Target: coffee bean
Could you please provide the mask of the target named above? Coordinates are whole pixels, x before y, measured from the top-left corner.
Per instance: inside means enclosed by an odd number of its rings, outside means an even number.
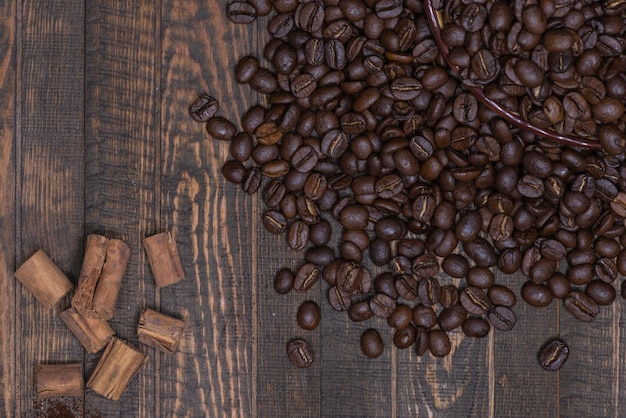
[[[348,315],[351,320],[355,322],[359,322],[364,321],[372,317],[373,314],[370,308],[369,302],[364,300],[354,303],[349,307],[348,311]]]
[[[311,288],[318,280],[320,275],[320,269],[315,265],[311,263],[306,263],[301,266],[296,274],[294,282],[294,289],[299,292],[305,292]]]
[[[511,330],[514,326],[516,322],[516,317],[513,311],[509,308],[505,306],[496,305],[493,309],[489,311],[488,318],[491,324],[497,329],[503,331],[507,331]]]
[[[575,317],[580,320],[588,322],[594,320],[600,310],[596,301],[582,292],[573,290],[564,298],[563,302],[566,309]]]
[[[383,293],[377,293],[374,297],[370,299],[370,308],[374,315],[381,318],[388,318],[392,314],[396,307],[396,302],[389,296]]]
[[[430,351],[433,356],[438,357],[444,357],[450,353],[451,349],[451,342],[449,337],[447,333],[442,330],[436,329],[429,332],[429,342],[428,346]]]
[[[294,284],[295,274],[288,269],[281,269],[276,275],[273,282],[274,288],[278,294],[285,294],[290,292]]]
[[[482,318],[470,317],[465,320],[461,326],[464,334],[472,338],[482,338],[487,336],[489,332],[491,327],[488,321]]]
[[[297,321],[299,326],[303,329],[307,330],[311,330],[315,329],[319,325],[321,318],[321,312],[319,307],[317,303],[313,301],[304,301],[299,307],[297,313]]]
[[[604,281],[600,280],[593,280],[586,285],[585,290],[585,294],[595,301],[598,305],[605,306],[612,304],[616,297],[616,291],[612,285]]]
[[[190,107],[190,114],[196,121],[201,122],[205,122],[212,118],[216,114],[219,109],[219,105],[215,98],[207,94],[203,94],[194,101]]]
[[[305,368],[309,366],[313,363],[314,358],[314,354],[309,344],[305,340],[301,339],[294,339],[287,344],[287,354],[290,360],[296,367],[301,368]]]
[[[561,368],[567,360],[569,353],[569,348],[566,343],[560,340],[552,340],[543,345],[538,357],[539,362],[543,368],[549,371],[555,371]]]
[[[367,357],[372,358],[377,358],[382,354],[384,349],[384,345],[381,337],[378,331],[370,328],[365,331],[361,336],[361,350]]]
[[[257,11],[251,4],[246,1],[236,1],[229,4],[227,10],[227,16],[230,21],[234,23],[247,24],[251,23],[256,19],[257,15]]]
[[[351,303],[351,297],[349,293],[337,286],[331,286],[328,291],[328,300],[331,307],[337,311],[345,311],[350,307]]]

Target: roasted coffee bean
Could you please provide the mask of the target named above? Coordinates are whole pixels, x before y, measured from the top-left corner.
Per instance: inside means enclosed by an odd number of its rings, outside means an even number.
[[[487,336],[489,332],[491,327],[488,321],[482,318],[470,317],[465,320],[461,326],[463,333],[469,337],[474,338],[482,338]]]
[[[598,313],[599,309],[597,302],[585,294],[579,291],[572,290],[564,299],[563,302],[566,309],[575,317],[580,320],[588,322],[594,320]]]
[[[492,307],[492,304],[486,293],[480,289],[469,285],[460,292],[460,304],[471,314],[478,315],[482,315]]]
[[[355,322],[359,322],[367,320],[373,316],[373,314],[370,308],[369,301],[363,300],[352,304],[348,310],[348,315],[351,320]]]
[[[419,281],[417,287],[417,293],[420,300],[423,305],[428,306],[432,306],[439,302],[441,293],[441,287],[438,280],[432,277],[427,277],[429,278],[424,278]]]
[[[273,284],[275,291],[280,294],[285,294],[290,292],[294,285],[294,281],[295,277],[294,273],[288,269],[281,269],[276,275],[274,279]]]
[[[549,371],[555,371],[561,368],[567,360],[569,353],[569,348],[567,344],[560,340],[552,340],[545,343],[539,353],[538,358],[539,362],[543,368]]]
[[[385,319],[389,317],[393,312],[396,308],[396,302],[389,296],[383,293],[377,293],[374,297],[370,299],[370,308],[375,316]]]
[[[361,336],[361,340],[360,340],[362,352],[369,358],[377,358],[383,353],[384,349],[384,345],[381,337],[378,331],[370,328],[365,331]]]
[[[472,241],[464,243],[463,247],[467,255],[480,267],[491,267],[497,264],[497,257],[494,248],[487,241],[482,238],[478,238]]]
[[[211,96],[207,94],[203,94],[194,101],[190,107],[190,114],[196,121],[201,122],[205,122],[212,118],[216,114],[219,109],[219,105],[216,99]]]
[[[491,324],[497,329],[503,331],[507,331],[511,330],[514,326],[516,322],[516,317],[513,311],[509,308],[505,306],[498,305],[489,311],[488,318]]]
[[[426,254],[416,257],[412,264],[412,268],[414,273],[420,278],[427,278],[432,277],[439,272],[439,264],[435,256],[431,254]]]
[[[612,259],[608,258],[600,258],[596,263],[594,269],[597,277],[603,281],[607,283],[611,283],[617,278],[619,273],[618,268],[616,264]]]
[[[390,273],[382,273],[375,278],[374,283],[374,287],[377,293],[382,294],[389,296],[392,300],[396,300],[399,296],[395,285],[395,280],[394,276]]]
[[[522,299],[530,305],[537,307],[544,307],[549,305],[552,301],[553,296],[548,287],[542,284],[536,284],[531,281],[527,281],[522,287],[520,292]]]
[[[234,23],[247,24],[251,23],[256,19],[257,15],[257,11],[249,2],[245,1],[236,1],[229,4],[227,10],[227,16],[230,21]]]
[[[457,304],[448,308],[444,308],[438,315],[437,322],[442,330],[446,331],[450,331],[459,327],[466,320],[468,312],[461,304]]]
[[[351,304],[351,297],[349,293],[343,290],[337,286],[331,286],[328,291],[328,300],[331,307],[337,311],[344,311],[348,309]]]
[[[315,329],[319,325],[321,318],[321,311],[319,306],[316,302],[312,301],[304,301],[299,307],[297,311],[297,322],[299,326],[303,329],[307,330],[311,330]]]
[[[500,305],[505,306],[511,308],[515,305],[516,301],[516,297],[514,292],[506,286],[500,285],[493,285],[487,290],[487,295],[489,299],[493,305]]]
[[[442,330],[436,329],[431,331],[430,331],[428,340],[429,340],[428,346],[430,351],[433,356],[438,357],[444,357],[450,353],[451,349],[451,342],[449,337],[447,333]]]
[[[396,330],[393,336],[393,342],[396,347],[400,349],[405,349],[409,347],[414,344],[416,336],[416,329],[411,323],[405,327]]]
[[[261,170],[255,167],[248,170],[240,185],[241,185],[242,190],[249,194],[253,194],[257,192],[260,186],[262,179],[262,175]]]
[[[301,266],[296,274],[294,282],[294,289],[299,292],[305,292],[311,288],[318,280],[320,275],[320,269],[315,265],[311,263],[306,263]]]
[[[230,141],[234,136],[236,132],[235,126],[228,120],[220,116],[214,116],[208,119],[206,127],[208,133],[215,139],[226,141]]]
[[[466,279],[469,285],[481,289],[487,289],[494,285],[495,278],[493,273],[491,269],[485,267],[475,266],[468,270],[467,274]]]
[[[398,293],[399,297],[403,298],[407,300],[413,300],[417,298],[418,294],[418,281],[411,276],[407,275],[402,275],[396,279],[395,284],[396,289]]]
[[[459,293],[457,288],[453,285],[445,285],[441,287],[440,295],[440,299],[439,301],[444,308],[448,308],[455,305],[459,302]]]
[[[284,215],[280,212],[272,210],[264,212],[263,219],[263,223],[267,230],[273,234],[279,235],[283,233],[287,228],[287,221]]]
[[[387,320],[388,325],[393,328],[400,329],[407,327],[410,324],[413,317],[413,310],[408,306],[404,304],[398,304],[395,310]]]
[[[464,277],[468,274],[469,268],[469,264],[467,260],[464,256],[457,254],[450,254],[445,257],[441,265],[442,270],[446,273],[452,277],[456,278],[460,278]]]
[[[616,291],[614,287],[610,284],[601,280],[593,280],[586,285],[585,290],[586,295],[593,299],[598,305],[606,306],[612,304],[616,297]]]
[[[294,339],[287,344],[287,354],[290,360],[296,367],[301,368],[305,368],[309,366],[313,363],[314,359],[314,354],[309,344],[305,340],[301,339]]]

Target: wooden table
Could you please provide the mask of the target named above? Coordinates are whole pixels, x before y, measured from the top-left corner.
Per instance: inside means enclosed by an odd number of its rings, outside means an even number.
[[[573,319],[557,302],[539,310],[520,303],[515,308],[519,321],[513,332],[497,332],[477,341],[452,332],[453,352],[448,358],[416,357],[412,350],[391,349],[391,332],[381,319],[355,325],[327,305],[322,284],[307,294],[276,295],[271,280],[279,267],[298,267],[302,256],[287,250],[282,239],[268,234],[258,219],[264,204],[223,180],[219,167],[228,157],[228,144],[210,140],[203,126],[190,119],[187,107],[200,92],[210,92],[221,104],[220,114],[237,121],[244,110],[264,99],[230,76],[238,58],[248,53],[258,54],[267,40],[264,18],[249,26],[230,24],[225,18],[225,3],[217,0],[103,1],[54,1],[8,0],[0,2],[0,329],[0,417],[80,416],[93,417],[340,417],[466,417],[621,417],[626,409],[625,335],[622,331],[623,301],[603,309],[595,322],[586,325]],[[83,398],[36,399],[34,372],[37,363],[82,362],[87,378],[101,354],[87,354],[57,316],[69,302],[69,297],[53,310],[45,310],[14,278],[14,270],[36,250],[43,247],[74,283],[80,272],[85,236],[97,232],[126,241],[133,251],[112,324],[119,337],[137,345],[136,328],[140,309],[147,306],[189,321],[180,349],[170,356],[139,346],[151,358],[117,403],[87,390]],[[144,236],[167,230],[175,235],[187,275],[182,282],[157,291],[140,241]],[[546,372],[536,363],[537,350],[545,340],[559,335],[571,345],[571,357],[560,372]],[[313,366],[302,371],[292,366],[285,355],[285,343],[296,335],[308,339],[317,355]],[[323,322],[315,331],[300,331],[294,317],[298,305],[307,298],[322,302]],[[378,360],[366,360],[357,345],[361,331],[371,326],[381,329],[387,348]],[[524,278],[498,276],[497,280],[519,290]]]

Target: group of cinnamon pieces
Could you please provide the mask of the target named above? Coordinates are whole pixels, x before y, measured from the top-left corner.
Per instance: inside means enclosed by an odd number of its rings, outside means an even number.
[[[106,346],[103,354],[87,382],[87,386],[99,394],[113,400],[119,400],[130,381],[148,360],[148,356],[121,339],[114,337],[115,333],[108,321],[113,317],[120,288],[130,256],[130,248],[122,241],[91,233],[87,238],[84,260],[70,307],[60,313],[61,319],[89,353],[96,353]],[[17,269],[15,276],[35,297],[46,308],[53,308],[74,288],[73,284],[48,256],[41,248]],[[157,288],[161,288],[176,283],[185,276],[176,245],[170,233],[161,233],[143,239],[143,243]],[[137,331],[139,341],[167,353],[175,351],[182,336],[185,324],[183,320],[171,317],[145,307],[141,312]],[[82,396],[84,389],[82,363],[63,364],[40,364],[36,372],[38,397],[43,398],[54,396]]]

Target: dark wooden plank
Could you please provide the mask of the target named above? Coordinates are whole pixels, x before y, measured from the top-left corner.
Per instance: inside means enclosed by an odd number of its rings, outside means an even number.
[[[413,347],[407,350],[397,350],[397,416],[404,417],[412,416],[447,417],[451,416],[490,417],[493,394],[493,338],[474,339],[464,336],[461,329],[449,331],[452,347],[450,355],[444,358],[436,358],[427,353],[422,357],[417,357]]]
[[[620,349],[620,323],[621,301],[617,300],[615,304],[608,307],[601,307],[600,312],[593,322],[582,322],[573,317],[567,310],[561,307],[560,325],[561,337],[569,345],[570,354],[566,364],[559,370],[560,378],[559,385],[560,417],[619,417],[624,415],[621,400],[625,398],[620,386],[620,368],[623,364],[623,354]]]
[[[255,224],[257,215],[252,208],[253,200],[237,186],[228,183],[221,177],[221,166],[228,157],[228,143],[211,140],[205,129],[205,125],[192,121],[187,108],[200,93],[208,92],[222,104],[219,114],[237,122],[240,114],[257,99],[249,88],[237,85],[230,73],[240,54],[257,48],[253,36],[257,26],[232,25],[225,17],[224,3],[216,0],[183,2],[167,0],[163,2],[162,47],[162,183],[161,187],[162,229],[171,229],[178,243],[186,276],[181,282],[161,290],[161,310],[174,315],[189,316],[189,327],[179,351],[171,356],[161,358],[158,390],[161,398],[160,416],[178,416],[247,417],[256,416],[256,372],[255,343],[256,309],[254,287],[256,283],[255,256]]]
[[[84,197],[83,167],[84,163],[83,126],[84,92],[83,88],[84,4],[76,1],[52,2],[23,1],[22,5],[20,58],[19,127],[17,143],[17,169],[20,174],[17,179],[18,225],[16,248],[16,260],[18,265],[40,248],[44,249],[55,263],[73,280],[79,273],[83,239],[83,213]],[[80,415],[84,409],[83,399],[55,399],[40,401],[36,399],[34,373],[37,362],[74,362],[82,360],[82,349],[57,315],[70,300],[65,300],[55,309],[47,310],[40,306],[22,286],[18,286],[14,312],[18,312],[15,344],[16,382],[20,382],[15,388],[16,403],[15,416],[47,416],[50,411],[64,409]]]
[[[517,304],[513,309],[518,319],[514,329],[508,332],[496,332],[494,336],[495,375],[494,400],[494,417],[512,416],[535,417],[551,417],[558,416],[558,399],[559,381],[557,373],[550,373],[542,369],[537,360],[538,351],[544,342],[558,335],[558,311],[559,301],[555,299],[549,307],[539,308],[531,307],[521,299],[519,291],[522,285],[527,279],[520,273],[509,276],[498,273],[495,280],[514,290],[517,296]]]
[[[129,2],[111,0],[86,2],[86,171],[85,222],[86,233],[99,233],[125,241],[131,249],[131,256],[118,298],[115,316],[110,322],[118,337],[137,345],[136,329],[140,311],[144,306],[155,307],[155,286],[149,275],[149,269],[141,242],[142,237],[154,231],[159,216],[157,195],[160,147],[159,109],[156,104],[159,96],[159,38],[160,6],[152,1]],[[158,356],[152,348],[140,346],[140,350],[149,355],[150,360],[133,380],[119,402],[112,402],[89,390],[86,394],[86,409],[108,416],[153,416],[160,402],[155,392],[156,360]],[[89,376],[101,354],[87,356],[86,371]]]
[[[15,416],[15,406],[16,400],[13,388],[16,376],[15,317],[15,300],[16,282],[14,278],[16,246],[16,214],[15,197],[17,176],[15,159],[18,136],[16,122],[17,115],[16,100],[19,89],[16,84],[21,77],[16,77],[18,48],[17,44],[20,34],[18,30],[17,9],[17,1],[6,1],[0,4],[0,27],[5,28],[0,33],[0,103],[4,103],[0,108],[0,228],[2,234],[0,241],[0,314],[3,319],[0,324],[0,416]]]

